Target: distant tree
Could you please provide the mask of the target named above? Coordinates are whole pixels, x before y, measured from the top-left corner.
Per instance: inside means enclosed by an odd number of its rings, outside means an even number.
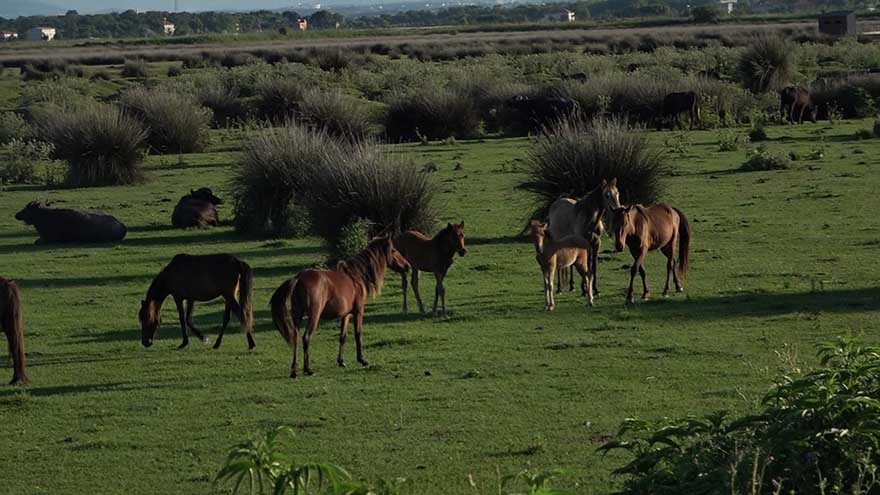
[[[320,10],[308,17],[309,26],[318,29],[336,28],[337,24],[341,25],[344,19],[342,15],[325,10]]]
[[[719,19],[720,15],[719,9],[716,6],[707,4],[708,5],[703,5],[693,8],[691,12],[693,21],[697,23],[717,23]]]

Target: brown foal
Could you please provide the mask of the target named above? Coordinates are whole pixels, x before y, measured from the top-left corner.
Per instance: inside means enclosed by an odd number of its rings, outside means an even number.
[[[545,297],[545,311],[551,311],[555,310],[554,291],[553,286],[557,270],[573,266],[581,275],[589,306],[593,306],[594,301],[592,280],[593,274],[590,269],[590,250],[596,239],[588,240],[577,235],[567,236],[557,241],[553,238],[547,224],[534,220],[530,224],[531,234],[536,252],[536,259],[542,271]],[[593,232],[592,237],[598,237]]]
[[[441,303],[443,317],[447,316],[444,280],[449,269],[452,265],[457,252],[461,257],[466,255],[464,232],[464,220],[459,224],[449,224],[432,238],[420,232],[413,230],[402,233],[395,238],[394,243],[399,252],[405,257],[412,269],[412,287],[421,314],[425,312],[419,289],[419,271],[432,272],[436,279],[435,295],[433,309],[433,314],[437,315],[438,299]],[[407,294],[408,290],[406,273],[401,271],[404,300],[403,305],[403,313],[408,314]]]

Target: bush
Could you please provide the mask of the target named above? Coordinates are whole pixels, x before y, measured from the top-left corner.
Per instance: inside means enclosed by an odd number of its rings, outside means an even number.
[[[326,92],[316,89],[306,91],[299,106],[299,114],[302,120],[318,129],[325,131],[330,135],[352,141],[364,140],[377,134],[376,126],[373,121],[373,115],[365,104],[355,98],[336,92]]]
[[[359,218],[342,227],[339,233],[333,242],[331,256],[333,260],[346,260],[356,255],[366,247],[370,239],[370,235],[372,230],[372,224],[367,220]]]
[[[90,81],[107,81],[112,80],[112,75],[107,70],[101,70],[94,73],[90,76]]]
[[[880,137],[880,120],[875,120],[875,121],[872,128],[872,133],[874,137]]]
[[[68,169],[65,180],[68,185],[75,187],[129,184],[142,179],[142,166],[146,145],[147,132],[139,121],[123,113],[120,109],[108,105],[96,104],[76,110],[52,114],[38,122],[39,135],[54,146],[53,157],[67,161]]]
[[[23,140],[29,140],[33,134],[31,127],[21,116],[13,112],[0,112],[0,145],[6,144],[14,139]]]
[[[758,171],[781,170],[790,168],[791,164],[790,158],[786,156],[772,153],[763,148],[758,148],[750,151],[747,156],[747,160],[740,166],[740,170],[745,171]]]
[[[553,127],[546,129],[528,153],[525,165],[526,180],[517,186],[533,194],[539,204],[538,217],[543,217],[547,208],[561,196],[583,196],[602,182],[617,177],[622,202],[628,204],[654,204],[661,198],[664,188],[663,176],[669,171],[661,152],[651,147],[645,135],[637,130],[629,129],[625,121],[618,119],[598,119],[589,124],[579,120],[566,120]]]
[[[300,103],[303,99],[304,88],[302,84],[296,80],[276,77],[262,81],[256,88],[256,100],[255,104],[257,115],[261,118],[269,120],[276,123],[280,123],[293,117],[297,111]]]
[[[624,482],[622,495],[653,493],[722,493],[738,495],[766,495],[783,493],[840,495],[876,493],[877,455],[880,433],[876,426],[880,411],[880,350],[841,339],[819,347],[820,367],[808,373],[795,372],[780,379],[775,387],[762,400],[756,414],[735,418],[721,412],[698,417],[650,422],[629,419],[622,424],[615,438],[601,447],[600,451],[625,450],[632,460],[613,472],[630,476]]]
[[[34,183],[41,180],[48,186],[54,185],[60,181],[56,176],[57,166],[50,158],[53,150],[52,145],[38,141],[30,141],[14,138],[3,145],[0,155],[0,183]]]
[[[720,133],[719,144],[719,151],[725,152],[728,151],[734,151],[738,149],[743,140],[740,136],[739,136],[733,131],[729,131]]]
[[[131,78],[146,79],[148,76],[147,63],[142,59],[135,59],[133,60],[125,60],[121,73],[122,77]]]
[[[167,73],[167,77],[171,78],[180,76],[183,74],[183,70],[182,66],[177,65],[173,65],[168,68]]]
[[[248,116],[248,108],[240,96],[238,87],[228,87],[223,81],[217,80],[212,80],[211,83],[205,85],[195,90],[195,99],[201,105],[212,111],[212,120],[214,127],[221,127],[228,126],[233,123],[244,121]]]
[[[433,140],[451,137],[462,138],[474,137],[479,134],[481,121],[480,114],[473,101],[464,92],[447,89],[425,88],[408,95],[396,98],[390,103],[385,118],[385,129],[388,139],[396,142],[420,140],[421,136]]]
[[[713,5],[702,5],[692,9],[692,18],[695,23],[717,23],[719,19],[720,15],[718,8]]]
[[[757,142],[764,141],[768,139],[768,135],[764,124],[754,124],[750,129],[748,135],[750,142]]]
[[[754,93],[760,93],[780,90],[792,81],[796,71],[793,48],[780,36],[764,35],[758,35],[743,54],[737,67],[737,71],[740,82],[748,89]]]
[[[123,93],[120,100],[123,107],[127,113],[141,120],[149,132],[147,141],[152,150],[162,153],[189,153],[201,151],[208,142],[208,129],[211,117],[210,112],[198,105],[188,96],[161,90],[149,90],[142,87],[137,87]]]

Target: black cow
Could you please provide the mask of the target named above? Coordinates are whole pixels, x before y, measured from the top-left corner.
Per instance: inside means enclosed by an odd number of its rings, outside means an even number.
[[[814,124],[817,119],[817,106],[813,103],[811,94],[806,88],[789,86],[783,89],[779,92],[780,98],[780,112],[783,119],[787,119],[791,123],[802,123],[805,112],[810,119]]]
[[[190,194],[183,196],[179,201],[172,214],[172,225],[176,228],[205,227],[218,225],[219,217],[216,206],[222,204],[222,200],[213,194],[210,188],[201,188],[197,190],[191,190]]]
[[[127,232],[125,225],[109,214],[99,211],[90,211],[60,208],[51,208],[48,204],[38,201],[33,201],[15,215],[16,219],[36,228],[40,237],[36,242],[37,244],[48,243],[75,242],[114,242],[122,240]]]
[[[524,121],[530,129],[536,129],[549,124],[559,119],[568,117],[574,115],[578,110],[578,105],[576,101],[571,99],[558,97],[536,97],[520,95],[512,98],[507,101],[507,105],[521,115]]]
[[[661,116],[669,122],[671,129],[679,122],[680,113],[689,113],[690,124],[692,127],[700,123],[700,111],[699,106],[700,102],[699,95],[694,92],[691,91],[687,92],[676,92],[668,94],[663,100]]]

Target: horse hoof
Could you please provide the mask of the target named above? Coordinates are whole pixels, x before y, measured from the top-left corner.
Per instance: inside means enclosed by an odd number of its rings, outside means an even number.
[[[633,306],[635,303],[633,298],[628,298],[626,301],[626,305],[631,306]]]
[[[366,360],[360,359],[358,361],[362,366],[363,367],[368,367],[369,365],[369,364]]]
[[[208,337],[204,337],[200,340],[205,344],[208,344],[210,341]]]
[[[178,349],[182,349],[188,346],[188,341],[185,341],[179,345],[178,348]]]
[[[684,290],[683,287],[678,287],[677,289],[676,287],[676,292],[680,293],[685,291]]]
[[[221,345],[221,341],[217,340],[212,347],[214,350],[219,349],[220,345]]]
[[[339,367],[345,368],[346,366],[346,364],[344,360],[337,360],[337,363]]]
[[[297,377],[297,373],[294,371],[290,373],[290,378],[292,379],[296,379]]]
[[[649,299],[649,294],[645,293],[647,294],[643,294],[642,299],[644,301],[650,300]]]
[[[304,374],[310,376],[314,374],[314,371],[308,368],[303,370]]]

